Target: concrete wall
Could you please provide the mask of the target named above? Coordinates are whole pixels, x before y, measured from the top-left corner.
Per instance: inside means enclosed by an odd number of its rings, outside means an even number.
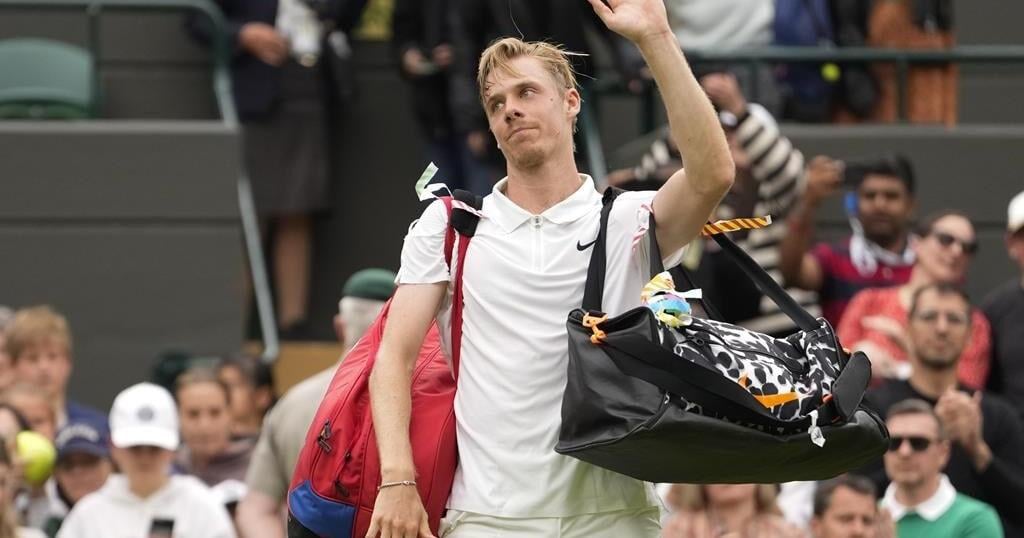
[[[107,405],[120,388],[147,378],[157,355],[172,348],[205,353],[234,352],[241,344],[244,300],[241,282],[244,266],[236,198],[238,133],[212,122],[141,123],[137,122],[32,123],[0,122],[0,274],[0,303],[16,307],[48,303],[67,315],[74,335],[76,364],[71,383],[72,396],[101,407]]]

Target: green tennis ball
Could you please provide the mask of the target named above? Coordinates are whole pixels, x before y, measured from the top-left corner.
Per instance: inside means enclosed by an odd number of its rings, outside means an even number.
[[[841,72],[840,68],[834,63],[829,62],[822,65],[821,72],[823,79],[831,83],[837,82],[840,78]]]
[[[52,442],[44,436],[34,431],[21,431],[16,438],[16,445],[19,458],[22,462],[24,478],[29,485],[38,486],[44,484],[51,474],[56,460],[56,450]]]

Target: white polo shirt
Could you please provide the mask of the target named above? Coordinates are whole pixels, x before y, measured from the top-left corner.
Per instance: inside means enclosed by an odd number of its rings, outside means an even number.
[[[581,305],[592,246],[598,232],[602,200],[590,177],[581,175],[581,186],[573,195],[539,215],[532,215],[509,200],[503,192],[507,180],[501,180],[483,201],[482,218],[467,253],[463,284],[465,297],[461,362],[455,403],[460,464],[448,505],[455,510],[504,517],[562,517],[659,505],[652,487],[640,481],[555,453],[568,360],[566,314]],[[647,221],[647,206],[656,194],[650,191],[622,193],[616,201],[609,219],[606,284],[602,308],[613,316],[639,305],[641,288],[650,279],[646,237],[633,241]],[[449,273],[443,257],[443,240],[447,219],[443,204],[434,202],[405,237],[398,283],[402,284],[449,282]],[[445,347],[450,349],[451,286],[438,318]],[[678,261],[681,251],[669,257],[667,267]]]

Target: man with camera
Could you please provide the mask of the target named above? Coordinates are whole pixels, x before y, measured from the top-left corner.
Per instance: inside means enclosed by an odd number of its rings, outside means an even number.
[[[787,285],[818,292],[824,316],[833,326],[837,326],[847,304],[857,292],[865,288],[889,286],[906,283],[909,279],[914,259],[908,241],[911,219],[916,204],[913,168],[908,159],[899,155],[850,165],[825,157],[816,157],[808,166],[808,188],[788,219],[788,229],[780,248],[780,270]],[[815,215],[822,202],[843,187],[852,190],[855,201],[847,209],[853,233],[838,243],[822,243],[810,248],[815,226]],[[820,176],[823,180],[812,179]]]

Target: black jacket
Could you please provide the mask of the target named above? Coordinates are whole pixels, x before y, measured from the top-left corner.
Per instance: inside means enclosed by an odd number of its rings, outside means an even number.
[[[269,113],[278,99],[280,88],[280,68],[266,64],[240,48],[238,40],[240,30],[246,23],[259,22],[274,26],[277,18],[278,0],[215,0],[227,20],[228,41],[232,54],[231,68],[233,96],[240,118],[244,120],[259,118]],[[333,27],[348,33],[357,23],[367,0],[305,0],[321,14],[321,18],[330,21]],[[212,30],[209,19],[199,13],[194,13],[187,19],[187,27],[194,38],[203,43],[210,43]],[[322,67],[329,62],[320,62]]]

